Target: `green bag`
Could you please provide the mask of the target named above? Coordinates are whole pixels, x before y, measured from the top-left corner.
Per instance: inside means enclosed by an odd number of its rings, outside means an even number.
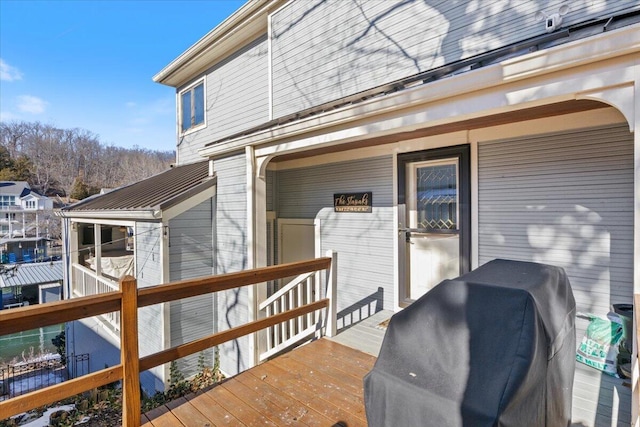
[[[590,322],[583,338],[578,348],[576,356],[576,360],[610,375],[617,377],[617,365],[616,361],[618,353],[618,346],[623,335],[623,331],[621,323],[589,314]]]

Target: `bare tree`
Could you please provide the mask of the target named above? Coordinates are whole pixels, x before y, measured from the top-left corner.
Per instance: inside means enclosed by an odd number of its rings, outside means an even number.
[[[9,157],[15,163],[19,158],[30,161],[32,166],[29,181],[34,188],[44,194],[54,194],[69,195],[76,179],[81,179],[92,191],[97,191],[101,188],[112,188],[132,183],[167,169],[175,158],[175,153],[171,151],[164,152],[148,150],[137,147],[130,149],[108,145],[102,145],[98,135],[83,129],[60,129],[50,125],[37,122],[14,122],[8,123],[0,122],[0,141]]]

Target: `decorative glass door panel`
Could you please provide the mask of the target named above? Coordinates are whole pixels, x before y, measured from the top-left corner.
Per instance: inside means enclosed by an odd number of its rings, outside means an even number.
[[[415,300],[443,280],[457,277],[460,273],[460,229],[458,221],[459,215],[459,167],[457,158],[407,163],[406,168],[406,226],[404,230],[406,239],[407,285],[406,294],[409,300]]]

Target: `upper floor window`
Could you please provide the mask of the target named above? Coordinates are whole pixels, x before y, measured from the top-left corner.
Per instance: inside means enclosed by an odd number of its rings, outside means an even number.
[[[184,132],[196,127],[204,124],[205,118],[205,107],[204,84],[204,80],[184,91],[180,94],[181,124],[181,132]]]
[[[33,200],[27,200],[26,203],[26,208],[29,209],[35,209],[36,207],[36,202]]]
[[[9,196],[3,195],[1,196],[0,197],[0,206],[5,207],[14,206],[16,205],[15,200],[15,196]]]

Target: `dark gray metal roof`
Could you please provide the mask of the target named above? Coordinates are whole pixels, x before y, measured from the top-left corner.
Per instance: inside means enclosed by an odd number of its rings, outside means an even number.
[[[215,185],[216,179],[209,176],[209,168],[208,161],[204,161],[175,167],[146,179],[124,187],[117,188],[107,193],[90,197],[67,207],[61,209],[62,214],[67,213],[72,217],[74,212],[99,211],[125,211],[158,210],[166,209],[192,196],[205,189]]]
[[[15,196],[20,197],[24,196],[30,193],[30,187],[28,183],[24,181],[0,181],[0,194],[5,195],[11,195]]]
[[[51,262],[41,262],[25,264],[18,264],[10,266],[4,266],[5,270],[0,272],[0,288],[15,286],[21,286],[52,283],[61,283],[63,279],[62,261],[53,261]]]

